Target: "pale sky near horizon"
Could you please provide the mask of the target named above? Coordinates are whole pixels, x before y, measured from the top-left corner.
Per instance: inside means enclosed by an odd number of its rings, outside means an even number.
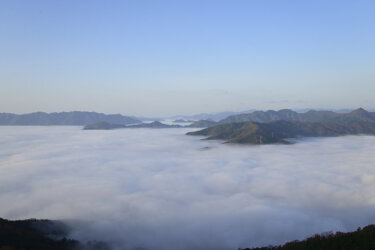
[[[76,110],[81,110],[134,115],[157,116],[254,109],[309,108],[324,108],[331,109],[364,107],[370,109],[375,108],[375,11],[375,2],[368,0],[337,1],[257,0],[193,0],[169,1],[163,0],[101,1],[0,0],[0,112],[27,113],[37,111],[54,112]]]

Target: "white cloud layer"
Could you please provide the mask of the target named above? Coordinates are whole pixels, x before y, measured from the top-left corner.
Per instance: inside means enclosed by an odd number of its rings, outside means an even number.
[[[15,219],[32,217],[69,220],[76,228],[72,236],[84,240],[92,239],[110,241],[121,249],[131,249],[137,247],[155,250],[228,249],[282,243],[288,240],[300,239],[318,232],[354,230],[359,226],[375,223],[375,137],[357,136],[305,140],[293,145],[244,146],[224,145],[216,141],[202,141],[197,137],[184,136],[188,129],[140,129],[105,131],[84,131],[77,127],[0,127],[0,217]],[[204,146],[212,149],[203,150]]]

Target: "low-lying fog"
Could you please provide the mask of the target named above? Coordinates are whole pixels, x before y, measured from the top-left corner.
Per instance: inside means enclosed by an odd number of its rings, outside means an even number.
[[[305,140],[293,145],[244,146],[224,145],[217,141],[201,141],[199,137],[184,136],[190,129],[127,129],[108,131],[84,131],[77,127],[0,127],[0,217],[18,219],[31,217],[68,220],[75,228],[71,236],[83,240],[95,239],[109,241],[121,249],[131,249],[137,247],[155,250],[228,249],[282,243],[289,240],[300,239],[315,233],[354,230],[358,227],[375,222],[375,136],[353,136]]]

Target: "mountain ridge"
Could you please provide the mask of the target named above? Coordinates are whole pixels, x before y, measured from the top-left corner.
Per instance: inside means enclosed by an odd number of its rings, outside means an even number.
[[[75,125],[79,126],[85,125],[96,122],[102,121],[117,124],[129,124],[140,123],[141,121],[133,117],[128,116],[124,116],[120,114],[107,114],[94,112],[80,111],[71,111],[69,112],[55,112],[51,113],[39,112],[24,114],[0,113],[0,125]]]
[[[375,122],[375,112],[369,112],[362,108],[358,108],[348,113],[339,113],[331,111],[317,110],[310,110],[303,113],[299,113],[295,111],[288,109],[283,109],[276,111],[272,110],[262,111],[255,111],[250,113],[234,115],[229,116],[219,121],[218,124],[221,124],[237,122],[270,122],[280,120],[293,121],[316,122],[345,122],[360,121]]]
[[[187,135],[195,135],[206,136],[207,141],[215,139],[223,140],[227,143],[252,144],[271,144],[280,143],[284,144],[289,143],[288,139],[303,137],[326,137],[346,135],[358,135],[360,134],[375,135],[375,122],[363,122],[343,123],[325,122],[327,123],[292,121],[284,121],[281,120],[267,123],[251,122],[247,122],[223,124],[206,128],[202,130],[187,133]]]

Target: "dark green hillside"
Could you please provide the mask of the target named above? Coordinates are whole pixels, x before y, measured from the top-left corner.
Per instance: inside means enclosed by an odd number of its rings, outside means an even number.
[[[68,232],[68,228],[61,222],[46,220],[38,220],[34,219],[14,221],[6,220],[0,218],[0,250],[90,250],[107,250],[111,249],[108,244],[101,242],[91,242],[83,243],[73,240],[65,238]],[[375,250],[375,225],[370,225],[354,232],[344,233],[337,232],[333,234],[316,235],[301,241],[295,241],[289,242],[281,246],[262,247],[254,248],[246,248],[241,250]]]
[[[365,227],[354,232],[344,233],[338,232],[334,234],[322,235],[316,235],[302,241],[295,241],[289,242],[281,246],[251,248],[241,249],[244,250],[375,250],[375,225],[370,225]]]
[[[274,122],[266,123],[246,122],[225,124],[211,127],[198,131],[186,133],[189,135],[196,135],[207,136],[207,139],[219,139],[224,140],[229,143],[267,144],[276,143],[287,143],[287,138],[310,137],[321,137],[347,135],[368,134],[372,135],[375,134],[375,123],[371,122],[336,123],[319,123],[290,121],[276,121]]]
[[[74,240],[67,240],[65,237],[68,229],[60,223],[47,220],[36,220],[34,219],[18,221],[12,221],[0,219],[0,249],[19,250],[23,249],[28,250],[50,250],[54,249],[59,250],[73,249],[79,245],[79,242]],[[58,239],[52,239],[54,238],[60,238]]]
[[[83,243],[78,241],[66,238],[70,229],[62,222],[47,220],[39,220],[33,219],[12,221],[3,219],[0,218],[0,250],[108,250],[111,248],[105,243],[96,241]]]

